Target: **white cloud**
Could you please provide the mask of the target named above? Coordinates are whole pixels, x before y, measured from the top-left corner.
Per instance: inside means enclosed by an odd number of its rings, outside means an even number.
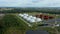
[[[12,7],[60,7],[60,0],[0,0],[0,7],[9,7],[7,6]]]

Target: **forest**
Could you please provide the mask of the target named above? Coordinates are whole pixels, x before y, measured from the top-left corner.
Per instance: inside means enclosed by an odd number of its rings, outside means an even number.
[[[6,10],[0,11],[0,13],[20,13],[23,12],[21,13],[28,12],[38,12],[45,13],[56,14],[60,14],[60,8],[15,8],[11,10]]]

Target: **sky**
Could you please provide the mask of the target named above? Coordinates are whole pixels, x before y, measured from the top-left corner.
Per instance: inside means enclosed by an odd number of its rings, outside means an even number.
[[[60,7],[60,0],[0,0],[0,7]]]

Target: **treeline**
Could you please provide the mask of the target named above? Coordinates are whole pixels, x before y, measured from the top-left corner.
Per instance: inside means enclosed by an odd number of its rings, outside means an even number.
[[[60,14],[60,10],[58,9],[43,9],[39,8],[41,9],[38,9],[34,8],[36,9],[32,8],[16,8],[12,10],[8,10],[0,11],[0,13],[18,13],[23,12],[21,13],[28,12],[38,12],[47,13],[56,14]]]

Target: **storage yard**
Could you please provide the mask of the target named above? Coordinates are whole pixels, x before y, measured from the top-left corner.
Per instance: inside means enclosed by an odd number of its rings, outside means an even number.
[[[50,14],[48,15],[48,14],[44,14],[44,13],[43,14],[42,13],[31,13],[31,14],[30,13],[21,13],[17,15],[22,18],[23,20],[30,24],[30,25],[37,24],[38,25],[38,24],[44,24],[45,25],[45,24],[48,24],[47,26],[53,26],[54,24],[59,25],[59,22],[60,22],[58,18],[56,18],[56,16],[55,15],[51,15]],[[54,19],[57,19],[57,20]],[[58,21],[57,20],[58,20]],[[57,21],[57,22],[56,21]]]
[[[27,21],[25,22],[30,24],[30,26],[31,26],[35,28],[36,26],[39,31],[39,27],[41,31],[41,28],[47,28],[45,27],[50,28],[52,28],[57,32],[54,34],[58,33],[56,34],[60,33],[56,30],[58,29],[55,29],[55,27],[59,27],[60,25],[60,19],[59,21],[60,18],[58,18],[59,16],[60,15],[57,16],[53,14],[48,14],[50,15],[46,14],[42,13],[43,14],[40,13],[35,14],[37,13],[21,13],[17,15],[20,17],[25,21]],[[56,21],[57,21],[57,22],[56,23]],[[35,26],[33,26],[33,25],[34,25]],[[53,31],[53,33],[54,33],[54,32]]]
[[[31,23],[34,22],[39,22],[43,20],[41,18],[37,18],[31,15],[31,16],[27,14],[19,14],[19,16],[20,16],[27,21]]]

